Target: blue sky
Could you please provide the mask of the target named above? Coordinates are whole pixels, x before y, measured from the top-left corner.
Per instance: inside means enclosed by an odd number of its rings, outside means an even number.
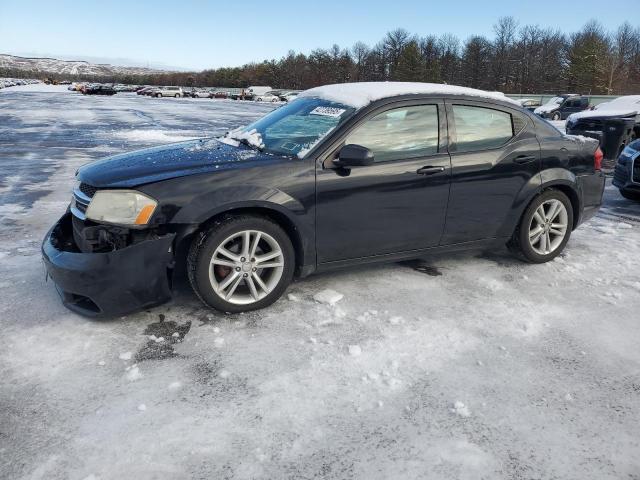
[[[330,47],[333,43],[349,47],[359,40],[371,45],[381,39],[387,31],[400,27],[418,35],[453,33],[462,40],[471,34],[492,35],[492,26],[500,16],[512,15],[520,22],[556,28],[572,33],[594,17],[608,28],[616,28],[623,21],[618,8],[605,9],[602,0],[561,1],[465,0],[441,1],[397,0],[384,2],[336,0],[312,1],[177,1],[155,0],[151,1],[31,0],[0,0],[0,53],[24,55],[52,55],[61,58],[90,57],[115,63],[157,66],[161,65],[191,69],[241,65],[246,62],[281,57],[290,49],[307,53],[316,47]]]

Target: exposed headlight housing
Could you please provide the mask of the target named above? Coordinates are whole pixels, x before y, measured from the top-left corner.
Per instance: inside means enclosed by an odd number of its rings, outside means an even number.
[[[157,205],[155,200],[135,190],[98,190],[93,197],[86,211],[86,217],[91,220],[121,225],[141,226],[147,224],[154,212]]]

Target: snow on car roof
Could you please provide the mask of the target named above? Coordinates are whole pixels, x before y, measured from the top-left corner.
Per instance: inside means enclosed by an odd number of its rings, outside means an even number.
[[[517,102],[507,97],[502,92],[491,92],[453,85],[410,82],[360,82],[358,83],[349,83],[328,85],[314,88],[302,92],[298,97],[316,97],[354,107],[361,108],[377,100],[390,97],[413,94],[454,95],[464,95],[496,100],[507,101],[519,106]]]
[[[640,95],[632,95],[630,96],[623,96],[610,101],[597,105],[594,110],[588,110],[572,114],[568,119],[574,121],[583,118],[589,118],[606,116],[609,117],[619,117],[632,115],[640,113]]]

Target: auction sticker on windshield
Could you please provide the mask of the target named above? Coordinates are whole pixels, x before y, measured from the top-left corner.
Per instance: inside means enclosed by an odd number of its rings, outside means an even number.
[[[310,113],[312,115],[318,115],[334,117],[339,117],[347,110],[339,108],[322,106],[315,107]]]

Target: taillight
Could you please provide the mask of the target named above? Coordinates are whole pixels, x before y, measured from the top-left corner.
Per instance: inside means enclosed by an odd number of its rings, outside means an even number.
[[[596,171],[597,171],[601,170],[603,157],[604,157],[602,150],[598,146],[594,154],[594,167]]]

